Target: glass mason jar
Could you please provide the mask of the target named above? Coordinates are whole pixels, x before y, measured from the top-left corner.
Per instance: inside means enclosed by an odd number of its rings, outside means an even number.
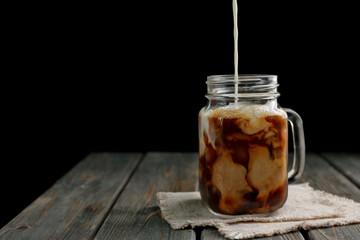
[[[199,186],[202,199],[206,202],[210,211],[216,215],[226,217],[233,215],[266,213],[274,211],[282,207],[287,199],[287,185],[300,177],[303,171],[305,160],[305,145],[302,121],[299,115],[291,109],[282,108],[277,104],[277,99],[280,95],[277,91],[278,84],[276,75],[239,75],[237,82],[232,75],[215,75],[207,77],[207,93],[208,103],[199,113]],[[288,120],[293,133],[294,157],[291,169],[288,173]]]

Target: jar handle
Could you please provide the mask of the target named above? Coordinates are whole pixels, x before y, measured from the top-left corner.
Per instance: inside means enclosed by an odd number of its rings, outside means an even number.
[[[287,108],[284,108],[284,110],[288,115],[288,119],[292,131],[293,143],[294,152],[293,163],[291,170],[288,173],[288,183],[292,183],[298,180],[301,176],[303,172],[305,164],[305,158],[306,154],[305,147],[305,143],[303,127],[303,123],[301,118],[300,115],[291,109]]]

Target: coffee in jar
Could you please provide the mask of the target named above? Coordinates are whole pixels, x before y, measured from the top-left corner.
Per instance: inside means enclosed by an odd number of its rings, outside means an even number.
[[[200,157],[199,161],[200,189],[202,197],[215,213],[235,215],[246,213],[264,213],[280,208],[285,202],[287,195],[287,117],[284,111],[273,106],[274,102],[270,101],[263,105],[239,102],[222,108],[208,111],[202,110],[199,115],[199,145]]]

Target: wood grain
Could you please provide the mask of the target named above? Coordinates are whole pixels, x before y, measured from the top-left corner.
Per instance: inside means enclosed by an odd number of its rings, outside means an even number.
[[[328,192],[342,197],[346,197],[354,200],[360,202],[360,189],[356,186],[343,175],[335,169],[326,161],[320,156],[315,154],[308,154],[307,157],[303,180],[311,183],[309,184],[316,189],[323,190]],[[323,240],[326,239],[328,240],[333,239],[360,239],[360,224],[353,224],[355,225],[350,225],[338,227],[322,228],[308,231],[308,238],[312,240],[319,239]],[[354,170],[354,173],[360,174],[360,169]],[[339,158],[338,161],[342,161]]]
[[[96,239],[157,239],[196,239],[194,230],[173,230],[168,223],[161,218],[159,209],[156,203],[155,194],[160,191],[194,191],[197,185],[198,157],[198,153],[148,153],[115,204],[95,238]]]
[[[30,240],[49,239],[89,239],[93,238],[116,199],[127,182],[132,173],[136,168],[141,159],[142,155],[138,153],[99,153],[89,155],[59,180],[49,189],[0,230],[0,239],[26,239]]]
[[[142,153],[99,153],[89,155],[10,222],[0,230],[0,239],[94,239],[196,239],[195,231],[191,229],[183,230],[173,230],[166,221],[161,218],[155,199],[156,192],[163,191],[197,191],[198,153],[148,153],[142,160]],[[360,174],[359,161],[359,154],[327,153],[319,155],[310,153],[307,157],[305,169],[301,182],[309,182],[312,187],[360,202],[359,178]],[[316,229],[308,231],[296,232],[265,238],[255,238],[265,240],[299,240],[360,239],[360,224]],[[226,239],[215,229],[211,228],[202,230],[198,227],[197,232],[203,240],[214,239]]]
[[[309,234],[309,239],[326,240],[359,240],[360,238],[360,224],[353,224],[355,225],[340,226],[329,228],[322,228],[315,230],[310,231]]]
[[[360,153],[324,153],[322,154],[321,154],[327,161],[339,171],[343,174],[359,188],[360,188],[360,173],[359,175],[360,167]]]
[[[307,181],[312,186],[316,189],[323,190],[328,192],[342,197],[346,197],[354,200],[360,203],[360,192],[359,188],[337,170],[333,167],[319,155],[311,153],[307,155],[305,170],[301,181]],[[360,174],[360,169],[357,169],[358,174]]]

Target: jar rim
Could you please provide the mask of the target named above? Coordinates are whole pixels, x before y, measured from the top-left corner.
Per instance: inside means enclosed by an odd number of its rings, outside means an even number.
[[[277,75],[259,74],[239,74],[237,81],[234,76],[235,75],[226,75],[212,75],[208,76],[206,82],[207,86],[207,90],[206,98],[224,98],[247,99],[273,99],[278,97],[281,95],[277,92],[277,88],[279,85],[277,81]]]
[[[241,82],[255,81],[264,79],[271,79],[277,81],[277,75],[267,74],[239,74],[238,77],[238,81]],[[234,75],[230,74],[225,74],[221,75],[211,75],[207,76],[207,79],[206,83],[218,83],[233,82],[237,82]]]

